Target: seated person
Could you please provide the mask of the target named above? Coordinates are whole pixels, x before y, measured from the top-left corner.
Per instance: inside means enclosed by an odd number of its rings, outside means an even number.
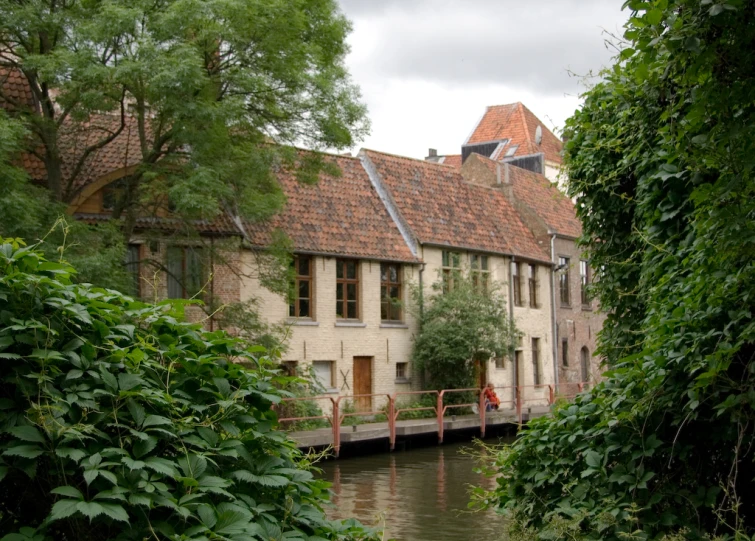
[[[495,392],[493,383],[489,382],[485,388],[484,391],[486,411],[498,410],[500,405],[500,401]]]

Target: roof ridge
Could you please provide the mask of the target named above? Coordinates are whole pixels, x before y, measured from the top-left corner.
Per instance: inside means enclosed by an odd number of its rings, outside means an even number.
[[[433,162],[420,158],[416,158],[405,156],[383,151],[379,151],[371,149],[365,148],[361,148],[359,152],[370,152],[383,155],[401,159],[413,161],[430,166],[438,166],[449,167],[453,169],[453,166],[437,162]]]

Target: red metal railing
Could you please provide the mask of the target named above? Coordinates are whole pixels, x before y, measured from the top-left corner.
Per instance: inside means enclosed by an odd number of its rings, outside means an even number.
[[[400,413],[432,410],[435,416],[439,444],[443,442],[445,427],[445,417],[449,411],[464,408],[478,408],[481,438],[485,436],[487,403],[483,389],[470,388],[468,389],[456,389],[398,392],[392,395],[384,394],[365,394],[336,397],[324,396],[285,398],[281,401],[286,403],[300,401],[325,401],[330,403],[330,415],[326,412],[317,416],[287,417],[278,418],[281,423],[322,419],[330,422],[332,433],[332,444],[335,455],[339,455],[341,444],[341,429],[345,418],[385,415],[388,425],[388,435],[391,451],[395,448]],[[493,388],[501,401],[499,411],[513,411],[518,424],[522,424],[524,416],[523,412],[526,408],[529,414],[532,407],[552,406],[557,399],[571,399],[579,393],[588,388],[589,384],[580,382],[555,385],[505,386]],[[397,402],[400,396],[436,396],[434,406],[403,407]],[[350,400],[356,405],[366,398],[370,399],[370,410],[342,413],[342,400]],[[474,402],[448,404],[443,400],[447,397],[456,393],[474,393],[477,397]],[[387,399],[383,409],[376,409],[374,397]],[[502,407],[509,404],[510,408]]]

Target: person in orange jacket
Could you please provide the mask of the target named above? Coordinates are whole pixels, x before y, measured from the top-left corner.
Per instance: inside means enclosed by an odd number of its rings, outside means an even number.
[[[492,382],[488,382],[488,383],[484,390],[484,394],[486,403],[486,411],[498,410],[500,405],[500,400],[497,396],[494,390],[494,386]]]

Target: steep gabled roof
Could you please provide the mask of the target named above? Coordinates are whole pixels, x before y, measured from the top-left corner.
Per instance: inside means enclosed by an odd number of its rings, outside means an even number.
[[[444,165],[367,150],[363,150],[359,153],[368,161],[376,176],[373,181],[382,185],[412,234],[420,243],[509,255],[515,255],[538,261],[549,261],[547,254],[541,249],[532,234],[521,221],[513,208],[498,190],[467,184],[455,168]]]
[[[489,106],[465,144],[479,143],[506,140],[506,144],[497,150],[497,154],[489,157],[496,160],[502,160],[506,157],[517,157],[539,153],[543,153],[546,160],[560,164],[562,160],[561,156],[562,142],[526,107],[520,102],[512,104]],[[539,125],[543,136],[539,145],[536,141],[536,133]]]
[[[315,185],[303,184],[297,181],[292,171],[280,170],[276,176],[287,198],[284,209],[266,222],[245,224],[250,242],[257,247],[265,247],[271,243],[273,230],[281,229],[292,239],[295,251],[365,258],[369,259],[414,262],[418,260],[412,253],[379,197],[359,159],[345,156],[329,156],[325,159],[339,166],[343,176],[335,177],[322,173]]]
[[[498,167],[507,168],[502,170],[500,175],[502,182],[510,184],[516,202],[528,206],[542,221],[549,231],[562,236],[576,238],[582,235],[581,222],[577,219],[575,209],[571,200],[543,175],[508,164],[502,164],[491,159],[474,153],[468,160],[467,168],[472,165],[469,160],[474,159],[486,166],[490,173],[490,184],[496,184],[498,177]]]

